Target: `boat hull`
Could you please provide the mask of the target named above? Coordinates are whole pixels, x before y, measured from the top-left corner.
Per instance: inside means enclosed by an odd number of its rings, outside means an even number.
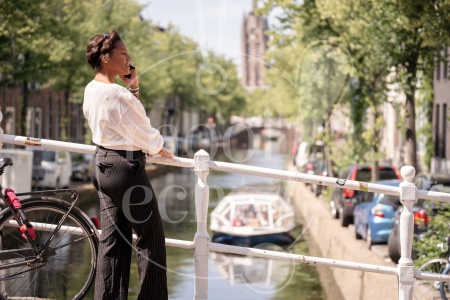
[[[251,247],[253,247],[257,245],[265,243],[269,243],[281,246],[286,245],[292,244],[295,240],[290,234],[286,233],[279,233],[262,235],[248,236],[235,236],[221,233],[213,234],[212,242],[224,244],[229,245]]]

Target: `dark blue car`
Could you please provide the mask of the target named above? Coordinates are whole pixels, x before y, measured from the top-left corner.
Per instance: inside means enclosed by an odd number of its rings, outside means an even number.
[[[396,210],[401,204],[398,196],[394,196],[382,194],[370,194],[373,196],[368,196],[367,202],[356,205],[354,212],[355,235],[357,239],[365,239],[369,248],[374,244],[381,243],[387,243],[390,234],[392,230],[392,221]],[[402,181],[400,180],[381,180],[373,183],[392,186],[399,186]]]

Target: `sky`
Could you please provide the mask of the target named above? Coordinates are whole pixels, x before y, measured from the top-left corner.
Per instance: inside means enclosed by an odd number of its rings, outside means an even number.
[[[244,14],[248,14],[252,8],[252,0],[139,0],[140,4],[147,5],[141,14],[145,19],[149,19],[160,26],[165,27],[170,23],[179,28],[182,34],[196,41],[203,49],[215,51],[234,61],[240,72],[241,52],[241,28]],[[269,19],[269,27],[274,21],[272,15]]]

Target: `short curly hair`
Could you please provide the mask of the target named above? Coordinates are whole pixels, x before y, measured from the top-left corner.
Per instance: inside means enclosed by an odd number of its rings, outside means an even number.
[[[100,70],[101,64],[100,64],[102,56],[108,53],[115,48],[115,43],[121,40],[119,33],[115,30],[111,30],[108,34],[104,34],[96,35],[92,37],[87,47],[86,57],[89,64],[93,69],[96,74]]]

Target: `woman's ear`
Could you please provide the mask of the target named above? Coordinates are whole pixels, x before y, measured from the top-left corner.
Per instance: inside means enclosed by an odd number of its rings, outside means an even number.
[[[109,53],[107,53],[103,55],[103,59],[102,59],[104,63],[108,63],[109,59]]]

